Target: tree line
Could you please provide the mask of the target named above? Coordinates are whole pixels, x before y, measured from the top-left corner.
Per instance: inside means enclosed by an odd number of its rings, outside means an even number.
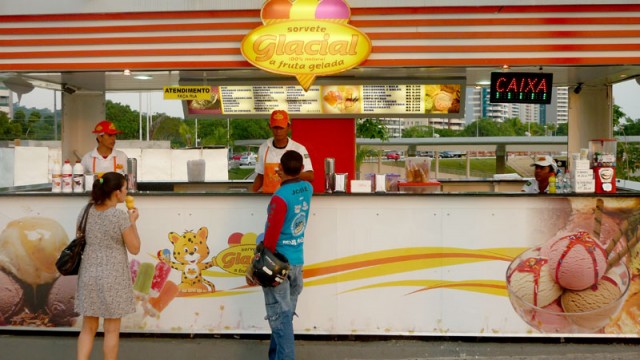
[[[149,131],[149,139],[170,141],[172,148],[179,148],[199,146],[234,146],[235,140],[265,139],[271,136],[267,119],[230,119],[202,119],[198,121],[198,128],[196,132],[196,120],[173,117],[158,112],[152,119]],[[550,124],[546,126],[536,123],[523,123],[519,118],[512,118],[499,122],[485,117],[469,123],[462,130],[455,130],[422,125],[405,128],[402,133],[402,138],[452,137],[537,136],[568,136],[568,124]],[[56,118],[50,109],[27,109],[16,104],[13,119],[9,119],[6,113],[0,112],[0,140],[28,139],[37,140],[60,140],[61,127],[60,114]],[[129,106],[106,100],[106,119],[115,123],[116,127],[124,132],[119,139],[132,140],[139,139],[141,132],[146,140],[147,128],[146,120],[140,123],[140,113]],[[614,135],[621,136],[640,135],[640,119],[630,119],[617,104],[613,108]],[[388,140],[389,134],[383,122],[375,118],[357,120],[356,137]]]

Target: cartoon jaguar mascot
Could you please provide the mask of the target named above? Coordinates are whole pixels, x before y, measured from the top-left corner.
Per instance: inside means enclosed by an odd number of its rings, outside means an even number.
[[[182,272],[181,282],[178,287],[181,293],[194,293],[215,292],[215,287],[213,283],[203,278],[202,271],[212,267],[216,264],[214,259],[208,262],[203,261],[211,254],[207,244],[208,230],[206,227],[202,227],[195,233],[192,231],[185,231],[182,236],[174,232],[170,232],[168,237],[174,247],[172,252],[173,256],[177,262],[171,261],[170,257],[162,256],[159,260],[163,261],[168,264],[174,269]]]

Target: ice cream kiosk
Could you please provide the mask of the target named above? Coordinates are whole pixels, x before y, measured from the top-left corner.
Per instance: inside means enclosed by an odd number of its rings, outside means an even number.
[[[256,1],[165,1],[161,11],[124,1],[86,5],[84,0],[66,0],[61,8],[40,0],[37,7],[23,2],[1,5],[0,71],[53,73],[65,86],[84,84],[73,94],[61,90],[63,108],[61,159],[81,145],[93,148],[93,120],[104,119],[107,84],[124,81],[123,65],[156,77],[144,87],[179,84],[176,95],[196,88],[213,95],[205,101],[182,100],[186,115],[222,119],[267,119],[275,103],[291,114],[292,139],[305,145],[312,157],[320,192],[313,197],[309,215],[304,236],[304,286],[293,325],[296,336],[410,336],[520,338],[575,337],[640,338],[640,232],[640,197],[636,191],[616,191],[615,174],[616,145],[607,116],[611,116],[611,79],[630,69],[640,76],[640,51],[628,51],[640,23],[640,3],[553,5],[547,0],[534,5],[479,5],[474,1],[455,1],[465,6],[422,6],[420,0],[385,2],[385,7],[368,7],[363,0],[351,13],[345,0]],[[245,274],[257,244],[263,239],[270,194],[245,192],[252,180],[189,182],[188,154],[149,148],[159,164],[182,162],[182,170],[149,182],[143,153],[140,149],[135,206],[141,212],[137,227],[142,238],[139,254],[131,254],[129,264],[136,311],[122,318],[122,331],[143,334],[270,335],[262,288],[246,284]],[[356,173],[356,118],[391,116],[444,119],[449,126],[464,113],[465,89],[495,72],[495,97],[545,104],[553,95],[552,72],[557,86],[573,87],[587,80],[583,91],[571,91],[567,143],[574,192],[550,194],[490,191],[444,190],[449,180],[430,176],[432,158],[404,157],[406,183],[395,173],[373,175],[377,186],[355,182],[361,193],[354,193],[349,177]],[[76,231],[77,217],[90,198],[88,193],[54,193],[46,186],[0,190],[0,331],[80,331],[82,316],[75,312],[76,278],[59,275],[52,264]],[[509,140],[517,152],[531,151],[558,139],[534,136]],[[488,137],[477,136],[468,149],[478,152],[489,147],[502,152]],[[227,175],[228,158],[224,154],[220,173]],[[271,70],[272,74],[252,71],[251,66]],[[572,301],[573,307],[563,307],[563,297]],[[481,180],[495,188],[496,178]],[[209,149],[175,149],[203,153]],[[564,281],[584,276],[585,282]],[[206,172],[214,168],[207,159]]]
[[[593,170],[595,179],[595,193],[616,193],[616,159],[617,141],[614,139],[594,139],[589,142],[589,153],[591,156],[591,166]]]

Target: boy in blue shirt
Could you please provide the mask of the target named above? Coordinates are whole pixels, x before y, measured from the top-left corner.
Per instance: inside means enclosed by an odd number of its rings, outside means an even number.
[[[304,168],[302,155],[296,151],[291,150],[284,153],[280,160],[280,170],[284,174],[281,185],[272,196],[267,211],[267,218],[264,235],[264,246],[273,253],[278,252],[286,256],[289,261],[290,270],[286,280],[281,284],[275,287],[263,287],[268,322],[272,332],[269,350],[269,360],[286,360],[295,358],[293,322],[298,297],[303,290],[303,282],[302,269],[304,262],[303,250],[305,229],[307,224],[313,188],[310,183],[299,178],[300,174]],[[256,284],[248,277],[246,282],[250,285]]]

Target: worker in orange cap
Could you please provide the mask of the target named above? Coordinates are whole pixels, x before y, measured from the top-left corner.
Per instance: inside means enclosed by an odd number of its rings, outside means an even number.
[[[127,156],[124,152],[115,149],[116,135],[123,132],[118,130],[112,122],[104,120],[98,123],[91,133],[96,134],[97,147],[90,152],[84,155],[81,161],[86,173],[92,173],[100,176],[104,173],[112,171],[127,174]]]
[[[279,167],[281,155],[289,150],[294,150],[301,154],[303,158],[303,170],[298,177],[302,180],[313,182],[314,174],[312,164],[307,149],[301,144],[288,137],[290,126],[290,121],[289,114],[283,110],[274,110],[271,115],[269,124],[273,137],[264,142],[259,148],[256,166],[255,170],[257,174],[254,180],[252,190],[256,192],[272,193],[279,188],[283,175],[282,171]]]

